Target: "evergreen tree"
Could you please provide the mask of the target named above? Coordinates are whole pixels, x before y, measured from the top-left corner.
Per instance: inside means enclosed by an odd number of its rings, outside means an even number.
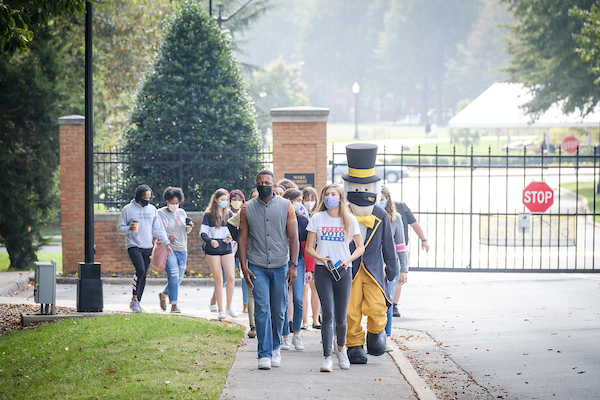
[[[53,20],[36,34],[36,39],[23,53],[17,52],[10,55],[0,55],[0,188],[0,242],[6,246],[10,259],[11,269],[23,270],[33,268],[37,250],[43,242],[39,231],[49,224],[56,216],[59,201],[57,179],[59,152],[58,118],[63,115],[72,114],[74,110],[68,106],[69,96],[64,95],[66,82],[63,78],[69,45],[69,29],[65,29],[65,21]]]
[[[122,199],[131,198],[137,185],[147,183],[159,194],[168,185],[182,186],[186,194],[186,208],[191,209],[203,209],[214,191],[220,187],[230,189],[239,188],[248,192],[253,186],[255,175],[262,167],[258,134],[255,126],[253,106],[244,88],[238,65],[232,55],[232,48],[227,38],[196,2],[185,2],[177,13],[170,21],[165,38],[152,70],[146,77],[137,96],[137,104],[131,116],[132,128],[125,133],[123,149],[133,155],[125,170],[126,184]],[[164,160],[172,163],[165,166]],[[178,160],[184,160],[182,167]]]

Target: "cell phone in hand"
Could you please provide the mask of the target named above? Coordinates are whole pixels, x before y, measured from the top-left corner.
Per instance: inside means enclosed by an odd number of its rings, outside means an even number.
[[[339,271],[339,266],[341,265],[341,261],[337,261],[335,265],[333,263],[331,260],[328,260],[327,263],[330,270],[336,282],[340,280],[341,279],[341,275]]]

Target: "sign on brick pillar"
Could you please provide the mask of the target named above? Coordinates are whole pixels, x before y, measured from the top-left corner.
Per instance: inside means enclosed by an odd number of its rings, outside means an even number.
[[[85,209],[85,167],[85,117],[77,115],[72,115],[59,118],[60,134],[60,177],[61,199],[61,226],[63,261],[63,272],[74,273],[78,271],[78,263],[84,259]]]
[[[326,184],[327,176],[327,151],[326,147],[327,135],[327,120],[330,109],[311,107],[287,107],[271,109],[271,114],[273,129],[273,172],[277,181],[285,177],[296,182],[300,188],[308,185],[313,186],[319,191]]]

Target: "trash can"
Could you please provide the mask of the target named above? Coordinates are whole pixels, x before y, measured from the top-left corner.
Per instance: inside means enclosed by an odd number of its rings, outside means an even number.
[[[80,262],[78,269],[77,294],[77,312],[103,312],[103,293],[100,263],[86,263]]]

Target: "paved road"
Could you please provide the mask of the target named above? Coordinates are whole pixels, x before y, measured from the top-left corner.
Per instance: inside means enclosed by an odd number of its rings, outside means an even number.
[[[600,399],[600,342],[597,335],[600,330],[600,274],[555,274],[411,272],[400,301],[403,318],[394,319],[394,326],[412,330],[426,331],[443,346],[453,360],[491,393],[493,398],[516,399]]]

